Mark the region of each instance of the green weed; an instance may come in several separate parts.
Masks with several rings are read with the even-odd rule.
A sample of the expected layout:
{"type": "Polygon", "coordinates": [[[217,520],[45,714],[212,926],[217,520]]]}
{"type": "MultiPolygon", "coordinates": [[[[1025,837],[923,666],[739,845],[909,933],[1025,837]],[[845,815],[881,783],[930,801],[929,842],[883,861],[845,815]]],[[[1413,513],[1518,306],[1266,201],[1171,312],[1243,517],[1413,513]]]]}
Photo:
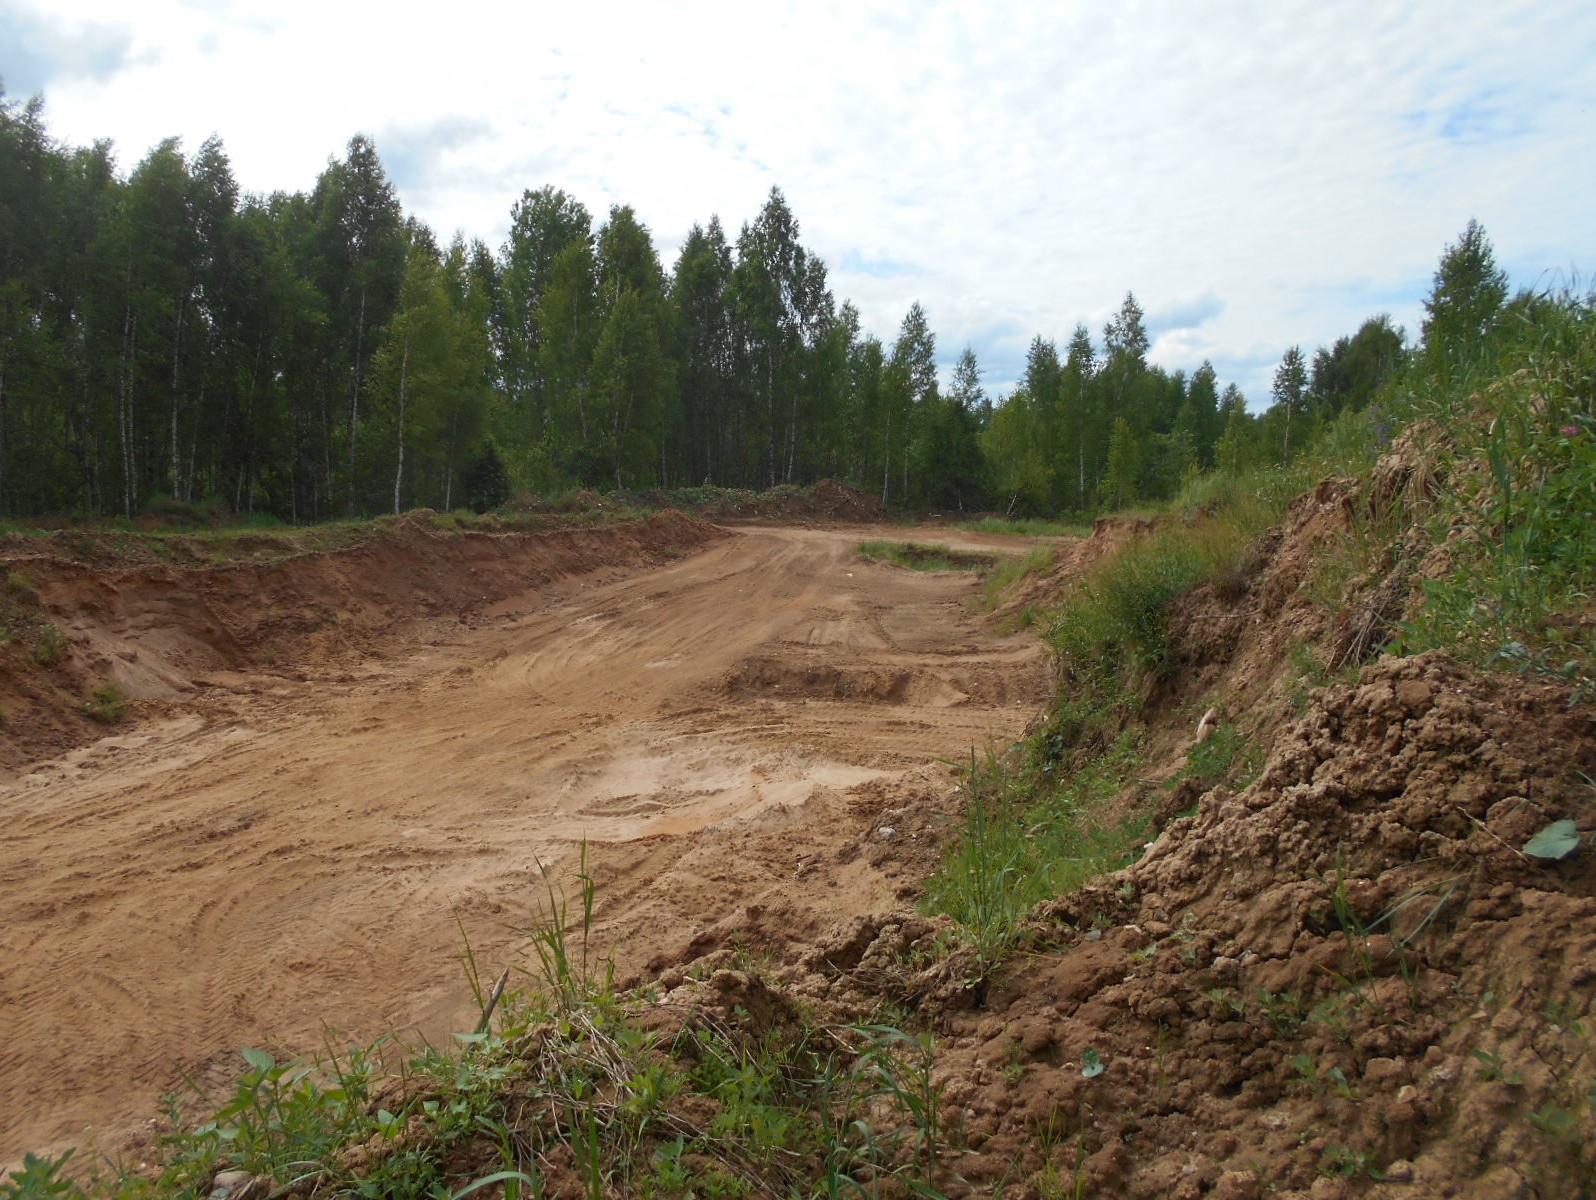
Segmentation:
{"type": "Polygon", "coordinates": [[[37,643],[32,652],[33,661],[42,667],[51,668],[57,665],[65,655],[66,645],[65,639],[58,628],[52,623],[44,623],[39,626],[37,643]]]}
{"type": "Polygon", "coordinates": [[[1382,1180],[1385,1174],[1375,1166],[1374,1157],[1367,1151],[1340,1145],[1330,1145],[1322,1151],[1320,1170],[1323,1175],[1350,1177],[1362,1175],[1376,1181],[1382,1180]]]}
{"type": "Polygon", "coordinates": [[[83,714],[98,723],[108,725],[115,724],[122,720],[126,713],[126,700],[114,685],[107,683],[96,688],[89,699],[80,707],[83,714]]]}
{"type": "Polygon", "coordinates": [[[1054,548],[1044,543],[1037,543],[1025,557],[1001,557],[985,576],[983,583],[983,605],[988,611],[998,606],[1006,592],[1021,580],[1049,569],[1053,564],[1055,556],[1054,548]]]}
{"type": "Polygon", "coordinates": [[[1292,1057],[1288,1063],[1299,1073],[1296,1082],[1314,1095],[1324,1095],[1333,1093],[1343,1099],[1350,1100],[1354,1098],[1354,1093],[1344,1072],[1337,1065],[1323,1068],[1309,1055],[1304,1053],[1292,1057]]]}
{"type": "Polygon", "coordinates": [[[1263,747],[1233,723],[1224,722],[1215,726],[1206,738],[1196,744],[1188,751],[1186,764],[1171,780],[1172,784],[1188,779],[1193,780],[1204,792],[1223,783],[1240,792],[1262,769],[1263,747]]]}
{"type": "Polygon", "coordinates": [[[1033,537],[1088,537],[1091,532],[1090,526],[1033,518],[1014,519],[987,517],[979,521],[960,523],[957,528],[988,534],[1033,537]]]}
{"type": "Polygon", "coordinates": [[[862,557],[887,561],[906,568],[923,571],[984,571],[990,569],[996,560],[994,555],[955,551],[945,545],[931,545],[913,542],[898,542],[878,539],[860,543],[856,552],[862,557]]]}
{"type": "Polygon", "coordinates": [[[86,1200],[86,1194],[78,1183],[62,1174],[74,1152],[70,1150],[55,1158],[40,1158],[31,1153],[24,1154],[23,1164],[0,1183],[0,1200],[86,1200]]]}
{"type": "Polygon", "coordinates": [[[1022,919],[1041,900],[1071,892],[1093,877],[1123,865],[1147,835],[1144,820],[1104,821],[1099,811],[1122,788],[1141,758],[1133,738],[1122,738],[1110,749],[1065,778],[1055,778],[1046,750],[1031,743],[1029,763],[1021,766],[989,753],[983,763],[973,758],[966,785],[968,795],[964,828],[945,862],[926,883],[924,908],[949,914],[963,926],[975,950],[979,975],[973,983],[981,992],[1016,939],[1022,919]]]}
{"type": "Polygon", "coordinates": [[[1406,651],[1442,647],[1475,664],[1563,677],[1584,695],[1596,691],[1596,631],[1586,619],[1596,567],[1596,399],[1589,384],[1596,357],[1596,299],[1564,293],[1532,297],[1516,302],[1510,319],[1503,321],[1494,355],[1498,370],[1451,388],[1416,388],[1405,398],[1410,412],[1447,431],[1436,451],[1438,487],[1430,540],[1446,544],[1449,573],[1424,582],[1425,606],[1401,626],[1401,644],[1406,651]]]}

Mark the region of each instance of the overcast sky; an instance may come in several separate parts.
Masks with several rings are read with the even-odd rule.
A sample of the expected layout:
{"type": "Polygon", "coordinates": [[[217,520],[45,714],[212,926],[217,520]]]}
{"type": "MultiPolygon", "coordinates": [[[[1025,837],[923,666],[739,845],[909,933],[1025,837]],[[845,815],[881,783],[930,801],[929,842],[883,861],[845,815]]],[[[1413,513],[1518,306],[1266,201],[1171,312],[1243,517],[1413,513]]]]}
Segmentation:
{"type": "Polygon", "coordinates": [[[1146,312],[1155,363],[1191,370],[1207,357],[1261,409],[1275,364],[1293,342],[1310,352],[1385,311],[1415,336],[1438,257],[1472,217],[1480,219],[1515,287],[1590,280],[1596,261],[1596,10],[1589,0],[1241,3],[1202,0],[710,3],[455,0],[432,6],[272,0],[0,0],[0,74],[13,101],[43,91],[47,129],[68,145],[111,137],[125,173],[162,137],[179,136],[187,152],[219,133],[245,191],[306,190],[357,131],[372,136],[405,205],[446,241],[458,230],[499,247],[520,193],[551,183],[578,197],[601,221],[612,203],[629,203],[652,231],[667,271],[689,227],[718,213],[732,237],[779,185],[800,224],[803,243],[827,261],[834,293],[857,303],[866,329],[890,343],[912,300],[925,306],[945,368],[970,343],[995,394],[1011,387],[1035,335],[1063,342],[1081,321],[1100,345],[1103,324],[1132,290],[1146,312]]]}

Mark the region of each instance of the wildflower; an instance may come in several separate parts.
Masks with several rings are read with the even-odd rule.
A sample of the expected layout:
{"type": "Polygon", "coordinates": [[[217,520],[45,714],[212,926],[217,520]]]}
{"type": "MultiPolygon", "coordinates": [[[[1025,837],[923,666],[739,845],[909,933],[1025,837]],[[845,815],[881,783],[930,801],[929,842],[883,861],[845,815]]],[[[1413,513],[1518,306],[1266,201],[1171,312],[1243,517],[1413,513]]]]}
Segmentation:
{"type": "Polygon", "coordinates": [[[1568,438],[1577,437],[1582,431],[1579,425],[1572,424],[1565,424],[1560,429],[1561,435],[1568,438]]]}

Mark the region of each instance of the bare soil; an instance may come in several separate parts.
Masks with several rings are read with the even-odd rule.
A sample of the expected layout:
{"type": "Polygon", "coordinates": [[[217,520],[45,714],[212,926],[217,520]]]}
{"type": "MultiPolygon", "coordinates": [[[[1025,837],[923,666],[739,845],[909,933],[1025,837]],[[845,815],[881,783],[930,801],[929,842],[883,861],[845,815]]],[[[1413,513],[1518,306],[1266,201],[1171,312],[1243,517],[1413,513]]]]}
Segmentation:
{"type": "MultiPolygon", "coordinates": [[[[6,841],[0,868],[0,1132],[0,1162],[67,1144],[122,1145],[186,1079],[225,1089],[250,1044],[301,1052],[387,1034],[440,1040],[475,1021],[461,950],[468,943],[483,975],[527,960],[525,929],[539,916],[548,883],[569,887],[584,843],[599,893],[599,943],[631,974],[739,941],[754,946],[812,938],[839,919],[903,903],[956,815],[955,768],[973,749],[1013,739],[1048,699],[1050,668],[1033,636],[998,637],[972,610],[972,575],[914,572],[857,558],[853,548],[876,529],[720,528],[674,513],[631,525],[539,535],[439,534],[415,520],[356,550],[219,566],[93,561],[80,536],[9,543],[5,564],[26,579],[27,601],[67,636],[68,656],[47,670],[8,647],[0,704],[7,717],[0,786],[6,841]],[[107,680],[133,701],[131,718],[107,731],[80,715],[78,701],[107,680]]],[[[1024,541],[953,533],[942,539],[968,551],[1024,553],[1024,541]]]]}
{"type": "MultiPolygon", "coordinates": [[[[548,878],[569,881],[585,838],[599,891],[600,949],[613,947],[626,982],[651,982],[660,1021],[703,1011],[729,1026],[884,1019],[934,1031],[944,1144],[935,1183],[946,1196],[1552,1200],[1596,1194],[1596,711],[1561,684],[1464,668],[1441,655],[1379,656],[1395,621],[1423,599],[1410,554],[1378,554],[1345,579],[1321,570],[1365,496],[1351,480],[1326,480],[1224,578],[1176,603],[1172,670],[1145,696],[1144,769],[1114,807],[1159,812],[1157,836],[1137,863],[1033,912],[1022,949],[984,985],[947,924],[912,907],[963,807],[954,767],[973,748],[1014,738],[1044,707],[1053,681],[1031,636],[999,637],[1023,604],[1055,602],[1079,571],[1143,528],[1105,520],[989,619],[971,615],[972,577],[860,561],[853,547],[881,529],[717,528],[675,513],[633,526],[532,537],[432,534],[418,521],[361,550],[231,568],[91,565],[34,547],[1,617],[33,604],[70,634],[70,655],[48,670],[0,645],[6,853],[0,864],[0,1158],[88,1139],[115,1147],[184,1074],[223,1087],[250,1043],[306,1051],[323,1037],[443,1036],[475,1019],[459,965],[463,928],[485,976],[521,959],[548,878]],[[1177,781],[1207,709],[1242,731],[1262,770],[1238,789],[1177,781]],[[109,677],[137,700],[134,723],[107,738],[60,698],[109,677]],[[1562,863],[1523,853],[1536,831],[1569,818],[1588,838],[1562,863]]],[[[938,532],[967,553],[1025,552],[1026,541],[938,532]]]]}

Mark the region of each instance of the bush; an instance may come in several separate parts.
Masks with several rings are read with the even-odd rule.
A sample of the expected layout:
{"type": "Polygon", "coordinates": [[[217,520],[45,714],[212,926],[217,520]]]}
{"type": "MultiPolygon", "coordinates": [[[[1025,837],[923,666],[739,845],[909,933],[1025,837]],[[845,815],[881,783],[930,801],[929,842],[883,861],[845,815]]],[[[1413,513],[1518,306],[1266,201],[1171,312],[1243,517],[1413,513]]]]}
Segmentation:
{"type": "Polygon", "coordinates": [[[118,690],[111,684],[105,684],[95,689],[90,699],[81,707],[84,715],[101,724],[109,725],[117,723],[124,717],[126,710],[126,702],[118,690]]]}
{"type": "Polygon", "coordinates": [[[46,668],[51,668],[58,664],[64,655],[66,646],[65,640],[56,626],[51,623],[44,623],[39,628],[39,642],[34,648],[32,657],[37,664],[46,668]]]}

